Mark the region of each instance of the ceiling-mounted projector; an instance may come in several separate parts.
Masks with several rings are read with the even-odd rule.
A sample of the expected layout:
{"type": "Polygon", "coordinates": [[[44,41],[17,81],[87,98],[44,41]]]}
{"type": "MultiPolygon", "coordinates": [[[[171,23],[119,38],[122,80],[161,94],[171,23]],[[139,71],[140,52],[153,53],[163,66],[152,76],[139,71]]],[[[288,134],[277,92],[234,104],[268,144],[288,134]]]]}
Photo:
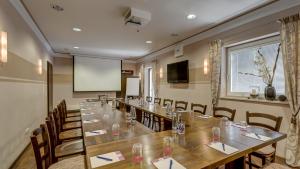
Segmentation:
{"type": "Polygon", "coordinates": [[[141,27],[146,25],[150,22],[151,18],[151,13],[146,11],[141,10],[134,8],[130,8],[125,12],[124,17],[125,25],[129,25],[128,24],[137,26],[141,26],[141,27]]]}

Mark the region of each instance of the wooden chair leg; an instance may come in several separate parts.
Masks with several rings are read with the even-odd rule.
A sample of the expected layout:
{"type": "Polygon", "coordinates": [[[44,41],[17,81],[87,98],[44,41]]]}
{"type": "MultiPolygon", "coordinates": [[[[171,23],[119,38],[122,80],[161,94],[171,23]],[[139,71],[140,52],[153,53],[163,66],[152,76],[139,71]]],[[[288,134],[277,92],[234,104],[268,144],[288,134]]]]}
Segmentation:
{"type": "Polygon", "coordinates": [[[248,155],[249,169],[252,169],[252,163],[251,154],[248,155]]]}
{"type": "Polygon", "coordinates": [[[266,163],[266,158],[262,158],[262,165],[263,167],[266,163]]]}

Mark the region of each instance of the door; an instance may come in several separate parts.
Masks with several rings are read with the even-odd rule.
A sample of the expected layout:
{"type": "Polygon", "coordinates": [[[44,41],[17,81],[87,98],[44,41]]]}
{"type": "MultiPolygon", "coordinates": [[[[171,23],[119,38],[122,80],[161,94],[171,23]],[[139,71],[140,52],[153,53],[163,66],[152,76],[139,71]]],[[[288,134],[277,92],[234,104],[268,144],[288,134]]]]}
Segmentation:
{"type": "Polygon", "coordinates": [[[47,62],[47,99],[48,113],[52,112],[53,108],[53,69],[52,65],[48,60],[47,62]]]}

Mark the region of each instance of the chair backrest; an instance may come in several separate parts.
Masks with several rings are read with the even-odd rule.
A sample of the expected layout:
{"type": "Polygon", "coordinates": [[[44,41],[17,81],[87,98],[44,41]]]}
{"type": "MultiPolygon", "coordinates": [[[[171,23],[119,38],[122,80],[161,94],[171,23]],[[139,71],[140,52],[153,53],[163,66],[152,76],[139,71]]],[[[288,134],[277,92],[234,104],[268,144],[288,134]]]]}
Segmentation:
{"type": "MultiPolygon", "coordinates": [[[[46,123],[48,131],[48,134],[50,142],[50,148],[51,150],[55,150],[55,148],[58,144],[58,139],[57,141],[58,136],[55,130],[55,128],[53,118],[49,117],[46,118],[46,123]]],[[[57,159],[55,155],[55,151],[51,151],[51,158],[53,162],[57,162],[57,159]]]]}
{"type": "Polygon", "coordinates": [[[55,125],[57,133],[58,134],[63,130],[61,122],[60,115],[56,107],[53,111],[52,115],[55,122],[55,125]]]}
{"type": "Polygon", "coordinates": [[[232,109],[224,107],[214,107],[213,110],[213,116],[219,118],[226,117],[229,119],[227,120],[234,121],[236,110],[234,109],[232,109]]]}
{"type": "Polygon", "coordinates": [[[160,105],[161,103],[161,98],[154,98],[154,104],[156,104],[160,105]]]}
{"type": "Polygon", "coordinates": [[[173,101],[174,100],[169,99],[164,99],[163,104],[163,106],[167,106],[168,102],[172,107],[173,101]]]}
{"type": "Polygon", "coordinates": [[[180,110],[187,110],[188,102],[182,101],[175,101],[175,109],[180,110]]]}
{"type": "Polygon", "coordinates": [[[151,101],[152,103],[152,97],[148,96],[146,96],[146,101],[150,103],[151,101]]]}
{"type": "Polygon", "coordinates": [[[47,130],[46,126],[43,124],[39,126],[41,127],[36,129],[32,132],[31,139],[31,143],[33,148],[36,161],[36,163],[37,169],[48,169],[51,163],[51,157],[50,152],[49,141],[48,137],[47,130]],[[41,150],[42,148],[42,152],[41,150]]]}
{"type": "Polygon", "coordinates": [[[206,114],[207,105],[198,104],[192,103],[191,104],[191,109],[193,112],[200,113],[204,115],[206,114]]]}
{"type": "Polygon", "coordinates": [[[268,114],[260,113],[250,113],[248,110],[246,113],[246,119],[248,124],[250,125],[257,126],[269,129],[275,131],[279,132],[280,126],[281,126],[282,118],[283,117],[277,116],[279,117],[268,114]],[[274,122],[274,125],[266,124],[268,123],[259,122],[258,119],[266,120],[270,120],[270,121],[274,122]],[[251,121],[251,119],[254,119],[254,121],[251,121]]]}

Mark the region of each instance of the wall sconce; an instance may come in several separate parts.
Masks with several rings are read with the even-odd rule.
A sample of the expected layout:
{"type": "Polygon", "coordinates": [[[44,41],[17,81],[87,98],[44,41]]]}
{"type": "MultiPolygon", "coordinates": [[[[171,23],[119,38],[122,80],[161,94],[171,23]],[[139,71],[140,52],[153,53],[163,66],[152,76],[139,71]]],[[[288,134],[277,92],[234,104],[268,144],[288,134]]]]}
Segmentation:
{"type": "Polygon", "coordinates": [[[6,63],[7,61],[7,32],[2,32],[1,30],[0,35],[0,63],[6,63]]]}
{"type": "Polygon", "coordinates": [[[163,78],[163,71],[162,66],[159,70],[159,77],[162,78],[163,78]]]}
{"type": "Polygon", "coordinates": [[[204,73],[205,75],[208,74],[208,60],[206,59],[204,59],[204,73]]]}
{"type": "Polygon", "coordinates": [[[42,66],[42,59],[39,59],[38,62],[38,74],[42,75],[41,74],[43,73],[42,66]]]}

